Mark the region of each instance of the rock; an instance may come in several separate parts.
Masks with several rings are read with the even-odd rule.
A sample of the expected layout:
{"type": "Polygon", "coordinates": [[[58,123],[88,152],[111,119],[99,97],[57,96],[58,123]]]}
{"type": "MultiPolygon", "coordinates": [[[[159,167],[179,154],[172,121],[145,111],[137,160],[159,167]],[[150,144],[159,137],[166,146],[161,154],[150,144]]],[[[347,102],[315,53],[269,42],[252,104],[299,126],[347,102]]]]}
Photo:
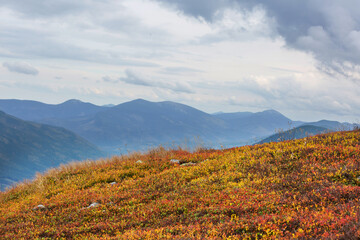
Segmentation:
{"type": "Polygon", "coordinates": [[[117,182],[111,182],[110,185],[112,185],[112,186],[117,184],[117,182]]]}
{"type": "Polygon", "coordinates": [[[204,163],[208,161],[209,161],[209,159],[206,159],[200,163],[204,163]]]}
{"type": "Polygon", "coordinates": [[[180,164],[180,160],[175,159],[171,159],[170,162],[170,163],[175,164],[180,164]]]}
{"type": "Polygon", "coordinates": [[[185,163],[180,165],[181,166],[194,166],[198,164],[190,162],[189,163],[185,163]]]}
{"type": "Polygon", "coordinates": [[[92,203],[86,208],[94,208],[100,206],[100,204],[96,202],[92,203]]]}
{"type": "Polygon", "coordinates": [[[39,205],[35,207],[34,206],[33,210],[44,210],[47,208],[43,205],[39,205]]]}
{"type": "Polygon", "coordinates": [[[140,164],[144,163],[142,162],[144,161],[139,160],[135,163],[140,164]]]}
{"type": "Polygon", "coordinates": [[[91,203],[88,207],[84,207],[77,211],[82,211],[90,208],[94,208],[100,206],[100,204],[96,202],[91,203]]]}

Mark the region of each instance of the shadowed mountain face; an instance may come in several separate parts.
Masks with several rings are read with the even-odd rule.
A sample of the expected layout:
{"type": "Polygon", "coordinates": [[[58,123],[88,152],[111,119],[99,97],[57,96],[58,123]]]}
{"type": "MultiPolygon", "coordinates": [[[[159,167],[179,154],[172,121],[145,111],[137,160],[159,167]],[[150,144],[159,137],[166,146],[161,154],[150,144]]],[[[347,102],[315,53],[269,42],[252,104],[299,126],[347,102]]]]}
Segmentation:
{"type": "Polygon", "coordinates": [[[306,137],[313,136],[319,134],[331,132],[332,131],[326,128],[310,125],[304,125],[299,127],[289,130],[277,133],[271,136],[266,138],[259,142],[257,143],[260,144],[272,142],[277,142],[281,141],[298,139],[306,137]]]}
{"type": "Polygon", "coordinates": [[[95,159],[100,157],[104,154],[98,148],[79,136],[63,128],[29,122],[24,121],[6,114],[0,111],[0,190],[14,182],[27,178],[32,178],[36,172],[41,172],[49,168],[57,166],[62,163],[66,163],[73,160],[83,160],[89,158],[95,159]]]}

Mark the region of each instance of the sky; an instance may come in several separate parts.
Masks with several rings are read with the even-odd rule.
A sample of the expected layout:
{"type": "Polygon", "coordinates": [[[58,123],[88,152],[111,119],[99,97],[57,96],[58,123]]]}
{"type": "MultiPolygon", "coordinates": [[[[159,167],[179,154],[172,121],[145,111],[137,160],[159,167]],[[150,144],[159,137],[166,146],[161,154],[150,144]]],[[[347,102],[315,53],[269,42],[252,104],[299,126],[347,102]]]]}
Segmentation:
{"type": "Polygon", "coordinates": [[[325,119],[360,123],[360,1],[355,0],[139,0],[0,0],[0,99],[29,99],[55,104],[71,99],[77,99],[99,105],[118,104],[140,98],[152,101],[173,101],[189,105],[209,113],[219,112],[260,111],[273,108],[294,120],[313,121],[325,119]]]}

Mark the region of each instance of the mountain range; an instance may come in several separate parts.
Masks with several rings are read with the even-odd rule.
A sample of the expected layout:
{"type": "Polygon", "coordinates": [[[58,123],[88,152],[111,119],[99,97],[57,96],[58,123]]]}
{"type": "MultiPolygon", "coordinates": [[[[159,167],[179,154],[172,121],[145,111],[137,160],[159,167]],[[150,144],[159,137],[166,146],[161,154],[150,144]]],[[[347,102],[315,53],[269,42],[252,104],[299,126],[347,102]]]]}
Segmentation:
{"type": "Polygon", "coordinates": [[[209,114],[189,106],[173,102],[152,102],[141,99],[132,101],[113,106],[113,105],[100,106],[75,100],[70,100],[60,104],[47,104],[35,101],[19,100],[0,100],[0,110],[24,120],[66,128],[98,146],[105,151],[112,154],[127,150],[139,150],[163,144],[180,144],[186,142],[191,146],[201,143],[206,146],[215,147],[224,146],[228,147],[254,143],[271,135],[277,130],[281,129],[285,130],[300,126],[304,124],[326,128],[332,130],[340,129],[342,126],[350,129],[351,125],[333,121],[322,121],[311,123],[306,123],[298,121],[293,121],[275,110],[269,110],[255,113],[245,112],[209,114]]]}
{"type": "Polygon", "coordinates": [[[298,126],[299,122],[294,122],[273,109],[262,112],[254,113],[249,112],[209,114],[185,105],[173,102],[151,102],[138,99],[118,105],[97,106],[90,103],[85,103],[78,100],[70,100],[58,105],[46,104],[34,101],[18,100],[0,100],[0,110],[22,119],[66,128],[72,131],[91,142],[99,146],[107,152],[118,153],[118,149],[125,148],[131,150],[142,149],[161,144],[180,144],[184,142],[191,142],[190,145],[195,145],[197,140],[208,146],[218,146],[222,145],[231,146],[249,144],[263,137],[273,134],[275,129],[287,129],[292,124],[298,126]]]}
{"type": "Polygon", "coordinates": [[[68,130],[59,127],[24,121],[0,111],[0,190],[20,180],[33,177],[36,172],[42,172],[49,168],[56,167],[63,163],[67,163],[74,160],[84,160],[88,158],[95,159],[105,155],[105,154],[92,144],[68,130]]]}
{"type": "Polygon", "coordinates": [[[297,121],[293,121],[275,110],[269,110],[255,113],[245,112],[209,114],[189,106],[182,104],[168,101],[164,102],[152,102],[140,99],[116,105],[99,106],[77,100],[70,100],[60,104],[47,104],[34,101],[14,100],[0,100],[1,119],[0,132],[0,171],[2,184],[8,184],[19,179],[31,177],[35,171],[42,171],[50,167],[75,159],[79,160],[90,158],[113,154],[122,154],[128,151],[143,150],[160,145],[181,145],[185,143],[190,148],[200,145],[214,148],[239,146],[253,144],[262,140],[264,142],[303,137],[304,133],[312,135],[327,131],[351,129],[353,124],[323,120],[318,122],[308,123],[297,121]],[[281,131],[283,135],[276,135],[276,131],[281,131]],[[291,128],[296,128],[290,132],[285,131],[291,128]]]}

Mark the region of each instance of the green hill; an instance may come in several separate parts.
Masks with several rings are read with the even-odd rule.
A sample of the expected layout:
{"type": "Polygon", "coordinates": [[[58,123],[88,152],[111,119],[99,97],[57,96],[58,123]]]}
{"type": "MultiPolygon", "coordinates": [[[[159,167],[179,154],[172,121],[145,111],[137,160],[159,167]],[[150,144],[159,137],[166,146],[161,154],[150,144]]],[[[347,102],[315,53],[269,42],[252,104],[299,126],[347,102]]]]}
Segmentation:
{"type": "Polygon", "coordinates": [[[104,154],[96,147],[80,137],[69,131],[62,128],[29,122],[21,120],[6,114],[0,111],[0,190],[13,183],[26,178],[33,178],[36,172],[42,172],[49,168],[58,166],[62,163],[66,163],[73,160],[81,160],[89,158],[97,159],[104,154]]]}

